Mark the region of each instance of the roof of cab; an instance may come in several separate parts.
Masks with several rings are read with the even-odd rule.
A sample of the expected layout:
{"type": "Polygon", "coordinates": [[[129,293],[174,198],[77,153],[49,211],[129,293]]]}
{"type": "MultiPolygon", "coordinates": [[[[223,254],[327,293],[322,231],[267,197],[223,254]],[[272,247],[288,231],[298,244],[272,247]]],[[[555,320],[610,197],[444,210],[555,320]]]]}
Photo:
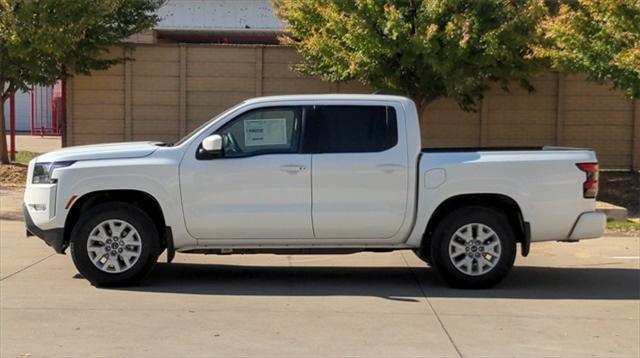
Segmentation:
{"type": "Polygon", "coordinates": [[[346,101],[350,100],[359,101],[387,101],[404,102],[411,101],[409,98],[401,96],[389,95],[365,94],[307,94],[303,95],[285,95],[275,96],[257,97],[245,100],[246,104],[267,102],[306,101],[328,101],[339,100],[346,101]]]}

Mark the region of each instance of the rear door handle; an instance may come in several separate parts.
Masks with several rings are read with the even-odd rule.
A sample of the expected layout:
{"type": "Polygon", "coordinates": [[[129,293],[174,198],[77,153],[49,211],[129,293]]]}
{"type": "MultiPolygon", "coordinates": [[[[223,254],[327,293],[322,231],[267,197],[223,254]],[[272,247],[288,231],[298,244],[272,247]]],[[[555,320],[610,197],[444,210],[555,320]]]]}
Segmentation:
{"type": "Polygon", "coordinates": [[[293,174],[306,170],[306,166],[297,164],[287,164],[289,165],[284,165],[280,167],[281,170],[288,173],[293,174]]]}
{"type": "Polygon", "coordinates": [[[404,170],[405,167],[401,165],[388,163],[386,164],[381,164],[376,166],[378,169],[386,173],[391,173],[404,170]]]}

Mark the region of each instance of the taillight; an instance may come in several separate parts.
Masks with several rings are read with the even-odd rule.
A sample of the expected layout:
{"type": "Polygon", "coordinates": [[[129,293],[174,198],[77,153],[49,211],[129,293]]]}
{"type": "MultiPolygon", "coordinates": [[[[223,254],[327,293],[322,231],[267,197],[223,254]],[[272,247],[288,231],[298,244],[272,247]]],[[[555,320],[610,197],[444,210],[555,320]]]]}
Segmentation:
{"type": "Polygon", "coordinates": [[[582,171],[585,172],[586,178],[585,182],[583,184],[583,198],[595,198],[597,194],[598,190],[598,176],[599,178],[598,169],[598,163],[576,163],[577,167],[582,171]]]}

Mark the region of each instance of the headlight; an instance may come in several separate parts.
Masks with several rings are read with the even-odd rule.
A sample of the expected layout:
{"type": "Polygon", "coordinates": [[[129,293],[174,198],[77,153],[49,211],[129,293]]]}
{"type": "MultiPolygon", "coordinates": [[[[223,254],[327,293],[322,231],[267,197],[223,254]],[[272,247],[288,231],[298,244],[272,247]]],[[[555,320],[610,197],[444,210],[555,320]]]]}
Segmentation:
{"type": "Polygon", "coordinates": [[[51,178],[53,172],[56,168],[60,168],[67,167],[76,162],[73,161],[63,161],[59,162],[49,162],[37,163],[34,165],[32,181],[33,184],[46,184],[55,183],[55,180],[51,178]]]}

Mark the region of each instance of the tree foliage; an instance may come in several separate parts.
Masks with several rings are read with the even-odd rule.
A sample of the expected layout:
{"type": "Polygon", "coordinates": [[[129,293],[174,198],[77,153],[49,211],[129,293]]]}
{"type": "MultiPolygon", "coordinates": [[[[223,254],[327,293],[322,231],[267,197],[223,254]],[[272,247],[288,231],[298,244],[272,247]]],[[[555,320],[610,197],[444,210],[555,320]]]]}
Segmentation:
{"type": "Polygon", "coordinates": [[[541,0],[341,0],[275,0],[276,13],[287,25],[287,34],[282,41],[296,47],[304,61],[295,68],[305,74],[318,76],[325,80],[336,81],[358,80],[379,90],[407,95],[413,98],[421,111],[428,102],[441,97],[453,98],[464,110],[472,110],[492,82],[498,82],[504,89],[513,79],[531,90],[527,77],[539,67],[532,55],[532,49],[540,38],[539,25],[546,14],[546,8],[541,0]]]}
{"type": "MultiPolygon", "coordinates": [[[[153,26],[158,20],[156,10],[163,4],[162,0],[0,0],[0,107],[16,90],[27,90],[33,85],[49,85],[75,74],[87,74],[94,70],[103,70],[125,59],[122,58],[110,58],[106,56],[111,46],[122,45],[124,40],[130,36],[153,26]]],[[[8,162],[4,132],[4,119],[0,117],[2,140],[0,147],[3,163],[8,162]]]]}
{"type": "Polygon", "coordinates": [[[544,23],[546,46],[537,49],[536,56],[549,59],[553,67],[559,70],[582,73],[586,74],[588,79],[599,82],[611,81],[614,87],[624,91],[627,96],[640,98],[640,0],[581,0],[576,4],[562,4],[557,15],[548,18],[544,23]]]}

